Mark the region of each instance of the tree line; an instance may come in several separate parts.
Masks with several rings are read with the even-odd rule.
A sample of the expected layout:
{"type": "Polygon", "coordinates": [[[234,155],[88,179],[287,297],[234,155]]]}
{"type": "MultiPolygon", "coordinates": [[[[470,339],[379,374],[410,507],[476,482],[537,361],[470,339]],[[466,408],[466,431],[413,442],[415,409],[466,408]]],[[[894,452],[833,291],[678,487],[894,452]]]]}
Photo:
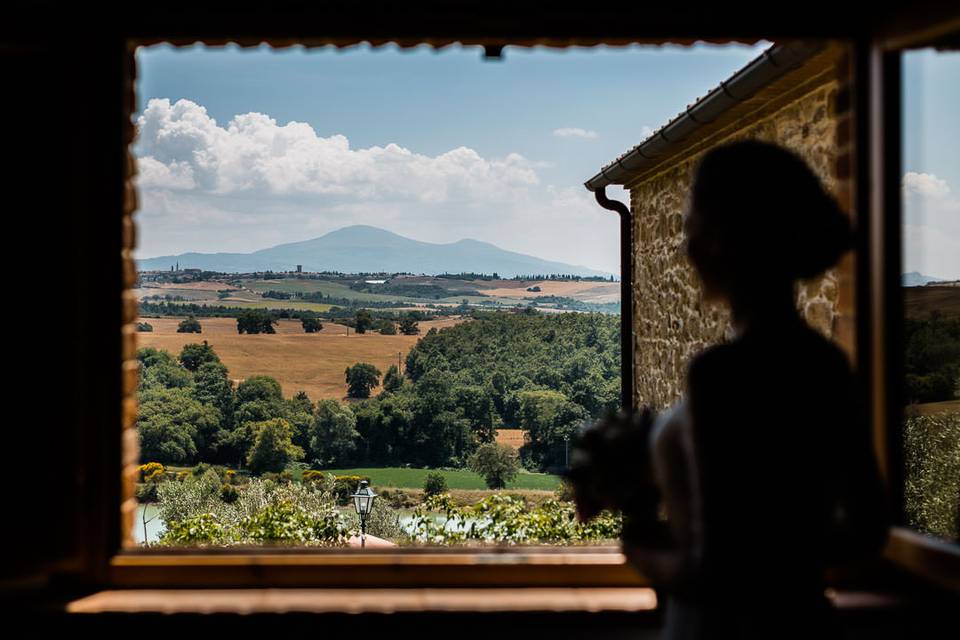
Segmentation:
{"type": "Polygon", "coordinates": [[[464,467],[481,444],[492,442],[498,428],[521,428],[529,433],[531,442],[520,450],[524,465],[533,470],[549,470],[564,465],[564,443],[584,420],[596,417],[619,404],[619,325],[616,318],[599,314],[476,313],[473,321],[429,332],[408,353],[403,372],[394,364],[385,373],[368,363],[358,363],[344,371],[346,401],[324,399],[314,402],[303,391],[286,400],[276,379],[258,375],[234,385],[212,347],[205,343],[186,345],[178,356],[151,348],[139,350],[141,366],[139,428],[143,459],[168,464],[216,463],[247,467],[256,472],[279,470],[290,462],[301,460],[317,468],[403,465],[464,467]]]}
{"type": "Polygon", "coordinates": [[[935,311],[925,318],[906,318],[904,323],[905,361],[906,377],[904,382],[907,403],[926,403],[960,398],[960,317],[947,317],[935,311]]]}

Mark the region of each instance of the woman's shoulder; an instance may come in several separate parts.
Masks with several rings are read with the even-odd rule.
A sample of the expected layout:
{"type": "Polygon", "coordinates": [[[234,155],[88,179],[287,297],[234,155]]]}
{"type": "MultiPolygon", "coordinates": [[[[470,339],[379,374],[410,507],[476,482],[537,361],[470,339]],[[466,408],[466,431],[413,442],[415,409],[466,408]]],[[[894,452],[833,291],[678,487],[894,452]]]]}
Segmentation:
{"type": "Polygon", "coordinates": [[[722,343],[709,346],[691,358],[687,368],[688,391],[697,385],[699,381],[725,375],[724,372],[729,370],[731,364],[737,362],[738,345],[734,343],[722,343]]]}

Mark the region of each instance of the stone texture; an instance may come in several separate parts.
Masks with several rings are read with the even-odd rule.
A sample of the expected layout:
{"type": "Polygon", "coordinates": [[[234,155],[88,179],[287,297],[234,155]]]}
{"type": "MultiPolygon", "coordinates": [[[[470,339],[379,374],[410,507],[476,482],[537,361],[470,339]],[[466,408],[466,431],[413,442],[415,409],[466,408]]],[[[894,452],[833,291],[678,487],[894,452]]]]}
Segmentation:
{"type": "MultiPolygon", "coordinates": [[[[720,308],[703,302],[697,278],[685,255],[682,223],[692,167],[699,158],[698,154],[686,157],[642,183],[631,186],[631,206],[634,218],[633,272],[635,398],[637,405],[669,406],[682,396],[687,363],[693,355],[709,345],[729,338],[731,331],[728,313],[720,308]]],[[[837,82],[829,82],[761,119],[744,121],[744,126],[715,144],[750,138],[778,143],[797,152],[806,160],[828,188],[836,192],[838,185],[836,170],[837,153],[836,140],[837,113],[831,106],[836,100],[837,82]]],[[[851,297],[849,291],[841,294],[836,269],[814,280],[797,286],[797,305],[809,323],[828,337],[834,336],[839,300],[851,297]]]]}

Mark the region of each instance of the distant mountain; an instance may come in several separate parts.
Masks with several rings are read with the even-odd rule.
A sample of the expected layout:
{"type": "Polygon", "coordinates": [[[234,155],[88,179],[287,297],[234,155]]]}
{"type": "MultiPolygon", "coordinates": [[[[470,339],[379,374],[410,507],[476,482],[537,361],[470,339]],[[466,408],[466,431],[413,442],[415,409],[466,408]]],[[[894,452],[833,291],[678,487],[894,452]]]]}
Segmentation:
{"type": "Polygon", "coordinates": [[[304,271],[377,272],[407,272],[430,275],[462,272],[497,273],[502,277],[531,274],[565,274],[585,276],[607,276],[611,274],[585,267],[544,260],[536,257],[501,249],[490,243],[467,239],[445,244],[421,242],[372,226],[356,225],[342,228],[310,240],[279,245],[249,253],[189,253],[138,260],[139,270],[167,270],[178,262],[181,269],[190,268],[226,272],[291,271],[301,264],[304,271]]]}
{"type": "Polygon", "coordinates": [[[911,272],[902,274],[901,282],[902,286],[908,287],[923,286],[929,283],[934,282],[942,281],[943,279],[920,274],[919,272],[911,272]]]}

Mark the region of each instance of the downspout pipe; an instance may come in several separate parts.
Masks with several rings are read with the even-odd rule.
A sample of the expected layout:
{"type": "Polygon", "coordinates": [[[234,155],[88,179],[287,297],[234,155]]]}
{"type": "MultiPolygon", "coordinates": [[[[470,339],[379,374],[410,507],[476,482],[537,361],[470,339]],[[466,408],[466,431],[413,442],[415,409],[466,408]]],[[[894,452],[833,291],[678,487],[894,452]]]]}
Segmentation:
{"type": "Polygon", "coordinates": [[[624,411],[630,411],[634,408],[633,317],[632,292],[633,282],[632,256],[633,238],[632,216],[629,207],[622,202],[608,198],[604,186],[594,190],[595,199],[601,207],[619,214],[620,226],[621,328],[621,406],[624,411]]]}

